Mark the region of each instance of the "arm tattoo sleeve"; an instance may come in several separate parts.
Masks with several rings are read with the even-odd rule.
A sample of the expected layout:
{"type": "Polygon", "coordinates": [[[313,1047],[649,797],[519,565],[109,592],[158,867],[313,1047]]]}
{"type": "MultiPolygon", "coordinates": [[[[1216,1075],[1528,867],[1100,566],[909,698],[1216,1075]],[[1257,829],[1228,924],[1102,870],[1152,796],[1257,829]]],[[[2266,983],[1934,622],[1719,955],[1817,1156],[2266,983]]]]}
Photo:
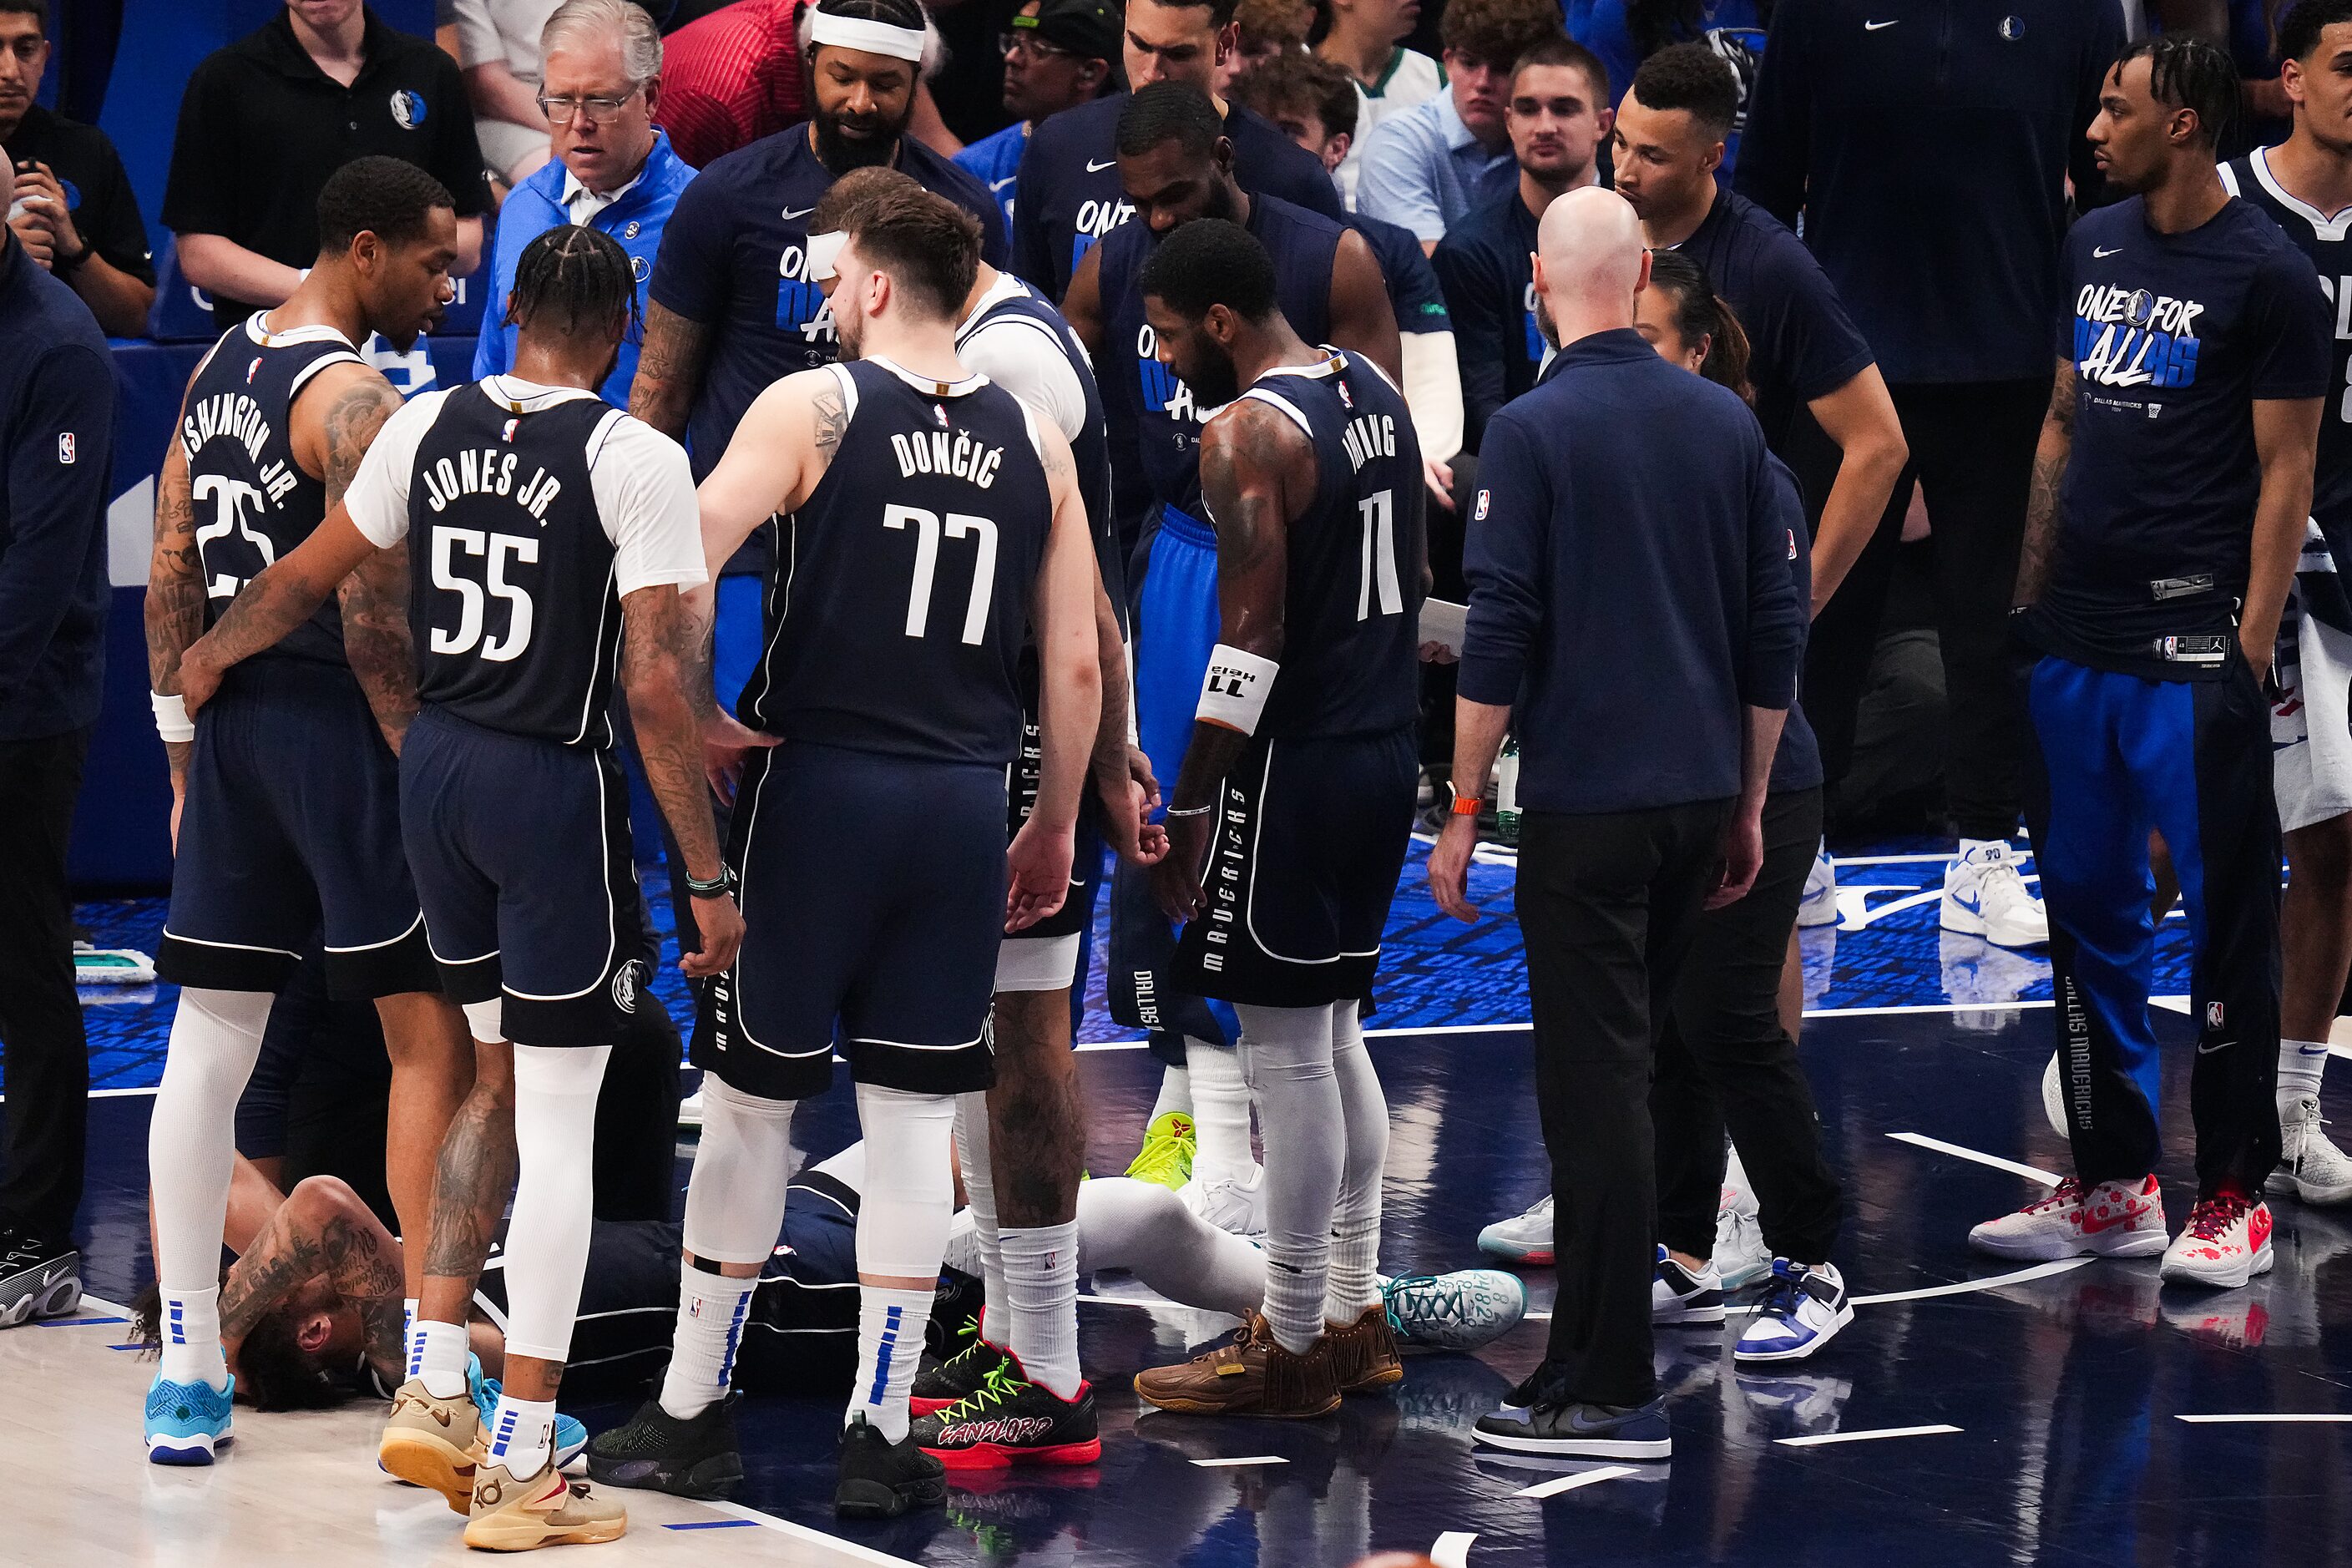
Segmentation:
{"type": "Polygon", "coordinates": [[[357,472],[366,452],[385,422],[401,405],[401,398],[380,375],[359,376],[329,405],[324,416],[324,482],[326,505],[331,510],[339,503],[357,472]]]}
{"type": "Polygon", "coordinates": [[[347,658],[390,744],[396,753],[418,707],[413,642],[408,610],[409,574],[406,542],[373,555],[340,585],[339,595],[347,658]]]}
{"type": "Polygon", "coordinates": [[[202,564],[195,541],[195,521],[190,482],[176,435],[161,472],[144,622],[152,689],[167,694],[179,691],[178,669],[183,654],[205,631],[205,597],[202,564]]]}
{"type": "Polygon", "coordinates": [[[2013,605],[2023,605],[2037,602],[2046,585],[2058,530],[2061,492],[2070,454],[2075,408],[2075,372],[2071,363],[2060,365],[2037,447],[2030,482],[2019,569],[2012,596],[2013,605]]]}
{"type": "Polygon", "coordinates": [[[629,397],[629,413],[675,439],[683,437],[688,415],[700,384],[711,334],[710,328],[647,300],[639,360],[629,397]]]}
{"type": "Polygon", "coordinates": [[[828,376],[813,395],[813,407],[815,422],[814,438],[817,450],[829,466],[849,425],[849,416],[837,385],[828,376]]]}
{"type": "MultiPolygon", "coordinates": [[[[628,698],[648,783],[678,845],[690,875],[699,878],[716,875],[721,861],[705,775],[691,672],[701,666],[706,646],[702,633],[674,585],[638,589],[625,599],[621,675],[628,698]]],[[[700,684],[709,684],[706,669],[700,684]]]]}

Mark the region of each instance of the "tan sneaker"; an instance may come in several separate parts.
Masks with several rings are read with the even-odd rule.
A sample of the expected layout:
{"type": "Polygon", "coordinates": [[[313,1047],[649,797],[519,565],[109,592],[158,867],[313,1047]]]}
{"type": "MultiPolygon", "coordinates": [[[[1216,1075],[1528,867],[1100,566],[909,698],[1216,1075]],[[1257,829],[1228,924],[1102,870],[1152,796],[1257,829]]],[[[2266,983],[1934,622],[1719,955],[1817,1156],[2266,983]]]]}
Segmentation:
{"type": "Polygon", "coordinates": [[[1184,1363],[1138,1373],[1133,1383],[1139,1398],[1161,1409],[1193,1415],[1254,1415],[1279,1417],[1313,1417],[1338,1410],[1341,1401],[1327,1336],[1308,1356],[1295,1355],[1280,1346],[1262,1314],[1253,1314],[1228,1342],[1184,1363]]]}
{"type": "Polygon", "coordinates": [[[478,1443],[480,1418],[477,1406],[465,1392],[446,1400],[430,1394],[420,1378],[411,1378],[398,1389],[379,1443],[379,1463],[386,1472],[403,1480],[442,1492],[453,1512],[467,1513],[480,1453],[478,1443]]]}
{"type": "Polygon", "coordinates": [[[1334,1378],[1341,1394],[1370,1392],[1393,1385],[1403,1380],[1404,1373],[1383,1304],[1370,1307],[1353,1322],[1340,1326],[1328,1322],[1316,1353],[1328,1355],[1332,1363],[1334,1378]]]}
{"type": "Polygon", "coordinates": [[[550,1545],[602,1543],[619,1539],[626,1531],[627,1521],[624,1505],[593,1493],[588,1483],[570,1481],[549,1462],[532,1478],[519,1481],[502,1466],[484,1461],[478,1468],[464,1542],[470,1548],[496,1551],[529,1551],[550,1545]]]}

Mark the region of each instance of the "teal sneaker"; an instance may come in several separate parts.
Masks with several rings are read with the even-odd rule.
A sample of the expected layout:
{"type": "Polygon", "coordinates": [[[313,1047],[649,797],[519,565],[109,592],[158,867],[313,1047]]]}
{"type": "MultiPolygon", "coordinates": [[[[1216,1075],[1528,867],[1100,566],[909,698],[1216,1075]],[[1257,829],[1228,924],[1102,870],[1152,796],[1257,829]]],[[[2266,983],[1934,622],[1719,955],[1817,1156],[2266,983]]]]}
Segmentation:
{"type": "Polygon", "coordinates": [[[232,1441],[233,1376],[226,1390],[215,1391],[208,1383],[178,1384],[157,1376],[151,1386],[145,1411],[145,1447],[152,1464],[206,1467],[214,1462],[215,1450],[232,1441]]]}
{"type": "MultiPolygon", "coordinates": [[[[479,1414],[482,1431],[489,1432],[501,1392],[500,1381],[485,1377],[478,1357],[469,1353],[467,1370],[468,1393],[479,1414]]],[[[560,1470],[585,1448],[589,1437],[583,1424],[560,1411],[553,1419],[553,1468],[560,1470]]]]}

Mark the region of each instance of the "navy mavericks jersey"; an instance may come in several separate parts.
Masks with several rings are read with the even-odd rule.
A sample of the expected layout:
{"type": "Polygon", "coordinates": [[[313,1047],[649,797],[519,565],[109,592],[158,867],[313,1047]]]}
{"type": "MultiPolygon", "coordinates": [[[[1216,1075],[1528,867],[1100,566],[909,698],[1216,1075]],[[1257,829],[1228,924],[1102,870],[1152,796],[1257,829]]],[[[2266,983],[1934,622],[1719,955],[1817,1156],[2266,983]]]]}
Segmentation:
{"type": "Polygon", "coordinates": [[[833,459],[808,500],[784,520],[768,600],[766,649],[739,711],[746,725],[794,740],[937,762],[1008,764],[1018,758],[1023,729],[1016,679],[1031,600],[1051,526],[1052,500],[1024,403],[981,375],[949,385],[913,374],[883,359],[833,365],[850,419],[833,459]]]}
{"type": "Polygon", "coordinates": [[[1536,384],[1549,347],[1537,323],[1531,258],[1536,245],[1537,222],[1515,184],[1499,197],[1479,207],[1448,231],[1431,257],[1451,316],[1464,395],[1465,446],[1475,453],[1487,420],[1505,404],[1523,395],[1536,384]]]}
{"type": "Polygon", "coordinates": [[[1020,291],[993,300],[961,323],[955,337],[959,347],[981,330],[1009,320],[1026,323],[1044,335],[1068,362],[1087,399],[1084,427],[1071,442],[1074,467],[1104,585],[1124,633],[1127,616],[1124,563],[1113,512],[1111,468],[1103,399],[1086,350],[1059,311],[1031,287],[1007,273],[1005,279],[1020,291]]]}
{"type": "MultiPolygon", "coordinates": [[[[1093,246],[1134,216],[1116,170],[1116,127],[1129,95],[1122,91],[1074,107],[1046,119],[1033,132],[1020,163],[1013,211],[1013,268],[1055,300],[1063,300],[1078,263],[1093,246]]],[[[1228,106],[1224,129],[1234,146],[1234,177],[1252,195],[1271,195],[1338,221],[1344,216],[1337,187],[1317,157],[1292,142],[1271,121],[1237,103],[1228,106]]]]}
{"type": "Polygon", "coordinates": [[[2076,415],[2050,579],[2036,613],[2021,619],[2042,651],[2116,671],[2170,679],[2218,677],[2234,654],[2233,619],[2245,591],[2261,472],[2252,427],[2252,402],[2321,397],[2332,366],[2331,312],[2310,262],[2258,207],[2234,197],[2198,229],[2167,236],[2150,227],[2138,196],[2086,214],[2066,238],[2058,351],[2074,367],[2076,415]]]}
{"type": "Polygon", "coordinates": [[[2338,629],[2352,632],[2352,604],[2336,574],[2352,569],[2352,212],[2331,218],[2289,194],[2269,168],[2266,149],[2257,149],[2247,157],[2222,166],[2221,178],[2230,191],[2264,211],[2313,263],[2334,309],[2331,372],[2319,431],[2311,516],[2325,536],[2336,573],[2305,573],[2301,581],[2305,603],[2316,616],[2338,629]]]}
{"type": "Polygon", "coordinates": [[[568,398],[531,413],[512,409],[476,383],[450,393],[418,445],[408,489],[412,623],[420,700],[487,728],[566,744],[609,744],[608,707],[623,624],[611,542],[590,481],[595,452],[623,413],[596,398],[568,398]]]}
{"type": "Polygon", "coordinates": [[[1377,733],[1413,725],[1419,714],[1418,621],[1423,600],[1422,571],[1424,549],[1422,456],[1402,394],[1370,360],[1326,347],[1329,359],[1312,367],[1283,367],[1259,378],[1242,396],[1278,409],[1305,433],[1314,447],[1318,490],[1309,507],[1288,525],[1285,618],[1281,667],[1255,733],[1260,739],[1377,733]]]}
{"type": "MultiPolygon", "coordinates": [[[[1098,274],[1108,362],[1104,389],[1118,515],[1124,531],[1132,533],[1142,513],[1155,500],[1198,514],[1198,439],[1205,413],[1183,382],[1159,362],[1139,282],[1141,267],[1159,241],[1145,225],[1124,226],[1105,241],[1098,274]]],[[[1247,229],[1265,245],[1276,266],[1278,306],[1300,337],[1313,343],[1329,337],[1329,292],[1334,259],[1343,231],[1336,222],[1275,197],[1251,196],[1247,229]]]]}
{"type": "MultiPolygon", "coordinates": [[[[308,538],[326,515],[324,483],[301,470],[289,444],[293,402],[316,374],[335,363],[364,362],[333,328],[313,325],[274,335],[263,330],[263,311],[225,332],[200,366],[189,388],[179,436],[188,471],[205,598],[206,626],[215,623],[247,581],[308,538]]],[[[346,663],[339,606],[331,598],[261,657],[288,656],[336,664],[346,663]]]]}
{"type": "MultiPolygon", "coordinates": [[[[839,350],[835,325],[820,287],[807,278],[807,217],[835,179],[811,148],[809,127],[803,122],[717,159],[685,188],[667,223],[650,284],[651,300],[712,331],[708,363],[686,432],[697,480],[714,468],[745,409],[775,379],[834,362],[839,350]]],[[[985,188],[968,172],[910,138],[901,140],[894,167],[973,214],[982,224],[982,258],[1000,266],[1006,260],[1001,212],[985,188]]]]}

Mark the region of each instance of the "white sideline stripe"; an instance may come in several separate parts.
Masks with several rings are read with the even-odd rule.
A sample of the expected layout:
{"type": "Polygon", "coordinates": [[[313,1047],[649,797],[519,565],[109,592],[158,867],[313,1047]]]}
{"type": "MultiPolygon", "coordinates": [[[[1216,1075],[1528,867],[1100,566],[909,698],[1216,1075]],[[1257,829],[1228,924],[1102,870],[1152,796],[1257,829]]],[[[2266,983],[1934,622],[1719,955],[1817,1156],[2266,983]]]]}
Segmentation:
{"type": "MultiPolygon", "coordinates": [[[[1850,1304],[1856,1307],[1937,1298],[1998,1289],[2023,1283],[2074,1269],[2096,1260],[2086,1256],[2034,1265],[2017,1271],[1942,1285],[1901,1291],[1850,1297],[1850,1304]]],[[[1760,1310],[1756,1304],[1727,1307],[1727,1316],[1750,1315],[1760,1310]]],[[[1525,1312],[1523,1321],[1549,1321],[1553,1314],[1547,1310],[1525,1312]]]]}
{"type": "Polygon", "coordinates": [[[693,1500],[702,1507],[729,1518],[745,1521],[800,1541],[818,1544],[849,1557],[887,1568],[921,1568],[920,1564],[791,1521],[785,1520],[741,1504],[714,1500],[693,1500]]]}
{"type": "Polygon", "coordinates": [[[2352,1424],[2352,1414],[2328,1413],[2283,1413],[2262,1414],[2178,1414],[2175,1419],[2192,1424],[2352,1424]]]}
{"type": "Polygon", "coordinates": [[[2055,1173],[2035,1167],[1915,1132],[1898,1131],[1885,1134],[1891,1139],[1968,1160],[2024,1176],[2048,1187],[2056,1188],[2062,1178],[2055,1173]]]}
{"type": "Polygon", "coordinates": [[[1551,1497],[1589,1485],[1639,1473],[1633,1466],[1612,1466],[1590,1471],[1559,1477],[1524,1489],[1513,1494],[1516,1498],[1538,1500],[1551,1497]]]}
{"type": "Polygon", "coordinates": [[[1195,1467],[1211,1468],[1248,1467],[1272,1465],[1286,1465],[1289,1461],[1281,1456],[1260,1456],[1194,1459],[1190,1462],[1195,1467]]]}
{"type": "Polygon", "coordinates": [[[1449,1531],[1441,1534],[1431,1548],[1428,1555],[1434,1568],[1465,1568],[1468,1550],[1476,1538],[1476,1532],[1449,1531]]]}
{"type": "Polygon", "coordinates": [[[1964,1429],[1947,1424],[1937,1424],[1889,1428],[1822,1434],[1775,1440],[1778,1445],[1801,1447],[1831,1445],[1850,1442],[1958,1433],[1964,1429]]]}
{"type": "Polygon", "coordinates": [[[81,1307],[95,1308],[102,1312],[129,1317],[132,1315],[132,1308],[84,1292],[80,1299],[81,1307]]]}

